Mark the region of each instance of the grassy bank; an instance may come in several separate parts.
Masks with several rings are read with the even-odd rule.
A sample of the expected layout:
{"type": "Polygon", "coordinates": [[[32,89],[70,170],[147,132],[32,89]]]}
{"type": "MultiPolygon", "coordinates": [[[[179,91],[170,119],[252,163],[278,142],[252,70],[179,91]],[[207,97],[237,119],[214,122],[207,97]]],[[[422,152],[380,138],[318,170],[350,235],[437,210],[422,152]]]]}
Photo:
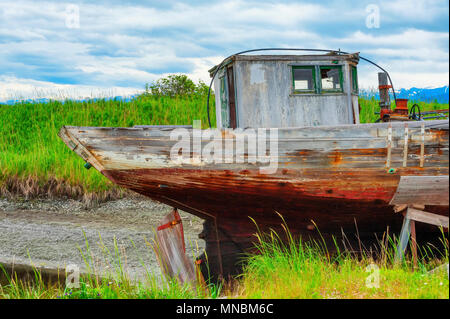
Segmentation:
{"type": "MultiPolygon", "coordinates": [[[[171,97],[147,95],[128,102],[117,100],[96,100],[84,102],[70,100],[63,102],[53,101],[46,103],[17,103],[13,105],[0,105],[0,176],[0,196],[22,195],[28,198],[42,195],[47,196],[65,196],[88,199],[92,197],[103,199],[120,197],[123,193],[95,170],[87,170],[83,168],[84,161],[68,149],[56,135],[62,125],[85,126],[118,126],[126,127],[141,124],[152,125],[175,124],[192,124],[193,120],[200,119],[204,128],[207,126],[206,97],[199,95],[192,97],[171,97]]],[[[373,113],[378,110],[378,103],[375,99],[370,100],[360,99],[361,112],[360,119],[362,123],[373,122],[379,117],[373,113]]],[[[420,102],[421,110],[427,110],[448,108],[448,104],[426,103],[420,102]]],[[[211,99],[211,122],[215,124],[214,100],[211,99]]]]}

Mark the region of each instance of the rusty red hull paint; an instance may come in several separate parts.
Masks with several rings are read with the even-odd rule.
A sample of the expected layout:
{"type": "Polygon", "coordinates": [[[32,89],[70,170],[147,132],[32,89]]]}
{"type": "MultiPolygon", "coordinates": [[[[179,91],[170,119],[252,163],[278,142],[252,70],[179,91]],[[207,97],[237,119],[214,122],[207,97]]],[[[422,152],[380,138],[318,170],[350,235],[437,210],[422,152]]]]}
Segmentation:
{"type": "MultiPolygon", "coordinates": [[[[196,215],[206,218],[212,215],[224,222],[230,217],[233,224],[234,218],[243,219],[250,217],[261,218],[276,211],[286,217],[307,222],[311,220],[324,222],[322,226],[327,229],[333,228],[334,222],[339,228],[347,223],[354,224],[354,218],[361,222],[368,221],[373,229],[377,223],[384,226],[383,220],[390,221],[395,216],[389,203],[396,190],[400,176],[389,174],[384,170],[359,170],[334,172],[314,171],[302,172],[298,171],[275,175],[261,175],[256,171],[237,171],[167,168],[165,169],[138,169],[106,171],[102,173],[115,183],[157,200],[171,200],[193,208],[196,215]]],[[[293,229],[303,227],[292,224],[293,229]]]]}
{"type": "MultiPolygon", "coordinates": [[[[222,250],[227,250],[229,259],[239,251],[251,248],[255,240],[256,227],[252,218],[262,231],[274,230],[283,234],[282,221],[276,212],[280,213],[286,221],[289,228],[294,235],[317,239],[316,225],[329,244],[332,243],[331,236],[339,237],[344,231],[351,239],[357,228],[360,238],[375,240],[375,234],[385,232],[388,226],[398,234],[402,221],[402,215],[394,213],[389,203],[396,190],[400,176],[389,174],[384,170],[358,170],[334,172],[314,171],[283,171],[273,176],[260,175],[257,171],[235,171],[188,169],[137,169],[133,170],[114,170],[102,172],[113,182],[154,199],[196,215],[210,221],[215,220],[219,231],[221,244],[229,247],[222,250]]],[[[448,207],[429,207],[433,211],[448,215],[448,207]]],[[[209,257],[220,254],[214,245],[209,244],[209,257]]],[[[215,233],[211,230],[206,241],[216,242],[215,233]]],[[[219,252],[226,259],[227,253],[219,252]]],[[[426,227],[422,231],[434,230],[426,227]]],[[[223,268],[234,270],[233,266],[223,268]]]]}

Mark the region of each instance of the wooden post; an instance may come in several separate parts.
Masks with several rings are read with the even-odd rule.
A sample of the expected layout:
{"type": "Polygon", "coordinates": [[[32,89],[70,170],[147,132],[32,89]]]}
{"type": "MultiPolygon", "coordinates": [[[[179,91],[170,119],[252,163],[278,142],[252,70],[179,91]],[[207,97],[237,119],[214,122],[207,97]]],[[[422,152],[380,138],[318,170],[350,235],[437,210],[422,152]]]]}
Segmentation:
{"type": "Polygon", "coordinates": [[[413,258],[414,267],[416,268],[418,267],[417,252],[416,234],[415,225],[415,221],[413,220],[412,219],[410,223],[411,237],[411,247],[413,258]]]}
{"type": "Polygon", "coordinates": [[[185,249],[183,229],[180,216],[176,208],[174,210],[163,218],[162,222],[156,231],[154,244],[151,246],[154,250],[161,268],[165,276],[169,278],[178,278],[181,285],[188,283],[196,284],[196,272],[193,260],[189,260],[185,253],[185,249]]]}
{"type": "Polygon", "coordinates": [[[408,244],[409,239],[411,230],[411,225],[410,220],[407,216],[407,212],[404,216],[403,223],[400,236],[399,243],[397,248],[396,261],[402,261],[403,259],[404,253],[408,244]]]}

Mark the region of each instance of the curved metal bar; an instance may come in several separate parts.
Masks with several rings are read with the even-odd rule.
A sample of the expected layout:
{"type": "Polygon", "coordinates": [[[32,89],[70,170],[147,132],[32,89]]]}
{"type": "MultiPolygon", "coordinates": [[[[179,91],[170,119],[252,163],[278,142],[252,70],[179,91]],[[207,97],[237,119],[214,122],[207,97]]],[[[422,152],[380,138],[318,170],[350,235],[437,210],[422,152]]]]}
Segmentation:
{"type": "MultiPolygon", "coordinates": [[[[334,52],[340,54],[351,54],[340,50],[318,49],[296,48],[261,48],[259,49],[252,49],[238,52],[227,57],[220,63],[214,72],[209,86],[207,98],[207,114],[209,127],[211,128],[210,111],[209,106],[209,102],[211,90],[212,85],[216,75],[223,65],[225,61],[234,56],[247,53],[261,51],[300,51],[323,52],[334,52]]],[[[370,60],[361,56],[359,56],[360,59],[365,61],[377,67],[385,73],[386,73],[392,88],[395,103],[396,105],[396,96],[393,84],[391,79],[387,71],[377,64],[370,60]]]]}

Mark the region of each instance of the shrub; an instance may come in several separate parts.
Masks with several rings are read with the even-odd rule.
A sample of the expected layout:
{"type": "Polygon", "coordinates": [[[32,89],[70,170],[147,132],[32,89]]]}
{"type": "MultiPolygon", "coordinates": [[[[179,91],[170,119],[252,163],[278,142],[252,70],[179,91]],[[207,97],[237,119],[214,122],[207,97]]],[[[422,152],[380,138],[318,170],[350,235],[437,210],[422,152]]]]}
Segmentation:
{"type": "Polygon", "coordinates": [[[166,77],[158,79],[157,81],[152,84],[146,84],[145,89],[144,95],[169,96],[169,97],[184,96],[205,96],[208,92],[209,87],[201,80],[196,84],[186,75],[178,75],[174,74],[166,77]]]}

